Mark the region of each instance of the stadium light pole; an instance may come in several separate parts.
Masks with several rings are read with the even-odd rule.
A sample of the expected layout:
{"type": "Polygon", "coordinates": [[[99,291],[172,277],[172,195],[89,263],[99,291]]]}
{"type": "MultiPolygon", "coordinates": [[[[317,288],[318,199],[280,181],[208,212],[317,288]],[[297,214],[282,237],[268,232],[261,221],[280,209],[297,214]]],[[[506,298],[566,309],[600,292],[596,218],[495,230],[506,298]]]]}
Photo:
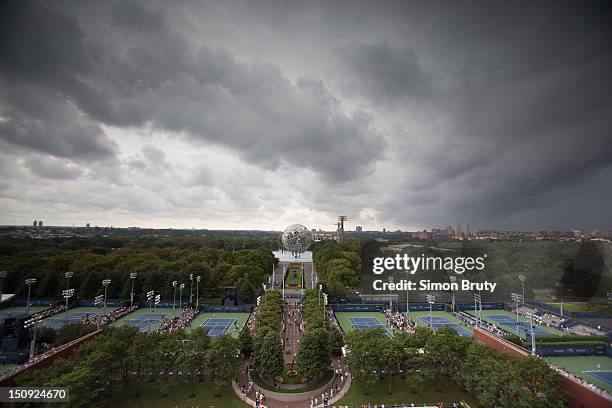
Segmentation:
{"type": "Polygon", "coordinates": [[[321,296],[322,286],[320,283],[319,288],[318,304],[320,307],[321,303],[321,296]]]}
{"type": "Polygon", "coordinates": [[[30,362],[34,358],[36,341],[37,329],[39,325],[42,320],[42,317],[36,317],[29,319],[24,322],[24,328],[33,328],[34,333],[33,334],[33,338],[31,343],[29,356],[29,360],[30,362]]]}
{"type": "Polygon", "coordinates": [[[1,272],[0,270],[0,303],[2,302],[3,290],[3,283],[5,278],[7,277],[8,273],[6,270],[2,270],[1,272]]]}
{"type": "Polygon", "coordinates": [[[282,284],[282,297],[284,303],[285,297],[285,279],[286,269],[286,265],[283,265],[283,269],[282,284]]]}
{"type": "Polygon", "coordinates": [[[518,278],[521,283],[522,292],[522,296],[523,304],[525,303],[525,289],[524,285],[526,280],[526,276],[522,274],[521,274],[517,276],[519,277],[518,278]]]}
{"type": "Polygon", "coordinates": [[[481,305],[481,297],[480,293],[475,293],[473,294],[475,310],[476,322],[476,326],[479,327],[481,326],[481,322],[482,316],[481,317],[479,313],[478,306],[476,306],[480,303],[481,305]]]}
{"type": "Polygon", "coordinates": [[[108,313],[107,312],[107,289],[111,282],[111,280],[110,279],[106,279],[102,281],[102,285],[104,286],[104,314],[108,313]]]}
{"type": "Polygon", "coordinates": [[[433,331],[432,314],[432,307],[435,302],[435,296],[430,294],[429,294],[427,295],[426,296],[427,301],[429,304],[430,308],[429,313],[430,327],[433,331]]]}
{"type": "Polygon", "coordinates": [[[137,277],[138,274],[136,273],[130,273],[131,284],[130,303],[130,307],[133,307],[134,289],[134,282],[137,277]]]}
{"type": "Polygon", "coordinates": [[[179,309],[183,310],[182,309],[182,292],[185,287],[185,284],[183,283],[181,283],[179,287],[179,309]]]}
{"type": "Polygon", "coordinates": [[[175,279],[172,283],[174,295],[173,296],[173,309],[177,308],[176,307],[176,291],[178,283],[175,279]]]}
{"type": "MultiPolygon", "coordinates": [[[[95,297],[94,302],[95,306],[99,309],[101,308],[104,302],[104,297],[103,295],[99,295],[95,297]]],[[[100,330],[100,314],[98,311],[97,318],[97,329],[100,330]]]]}
{"type": "Polygon", "coordinates": [[[457,277],[453,275],[454,276],[450,276],[449,279],[452,284],[451,288],[452,292],[452,308],[453,312],[456,312],[455,307],[455,293],[454,284],[456,283],[457,279],[457,277]]]}
{"type": "Polygon", "coordinates": [[[199,307],[199,284],[201,280],[201,276],[198,275],[196,278],[196,311],[199,307]]]}
{"type": "Polygon", "coordinates": [[[562,282],[561,283],[560,281],[555,283],[555,287],[559,288],[560,296],[561,300],[560,307],[560,313],[562,318],[564,318],[564,312],[563,308],[564,304],[564,297],[563,290],[564,286],[562,282]]]}
{"type": "Polygon", "coordinates": [[[521,295],[516,293],[511,293],[511,297],[514,302],[515,302],[516,306],[516,332],[517,336],[520,336],[519,329],[519,319],[518,308],[519,303],[521,300],[521,295]]]}
{"type": "Polygon", "coordinates": [[[70,283],[70,278],[74,276],[74,272],[68,271],[69,272],[65,272],[65,277],[67,281],[67,285],[66,290],[69,290],[70,288],[69,281],[70,283]]]}
{"type": "Polygon", "coordinates": [[[68,322],[68,304],[69,300],[74,294],[75,290],[73,289],[69,289],[62,291],[62,294],[65,299],[65,319],[66,325],[68,322]]]}
{"type": "Polygon", "coordinates": [[[328,303],[328,295],[324,293],[323,294],[323,320],[327,319],[326,318],[326,307],[328,303]]]}
{"type": "Polygon", "coordinates": [[[152,301],[154,297],[154,291],[151,290],[146,293],[147,300],[149,303],[151,313],[153,310],[152,301]]]}
{"type": "Polygon", "coordinates": [[[161,302],[161,294],[159,293],[155,296],[154,303],[155,306],[154,311],[156,312],[157,305],[161,302]]]}
{"type": "Polygon", "coordinates": [[[481,292],[479,289],[478,294],[480,299],[479,302],[479,317],[481,325],[482,325],[482,301],[481,292]]]}
{"type": "Polygon", "coordinates": [[[191,274],[189,275],[190,285],[190,305],[193,305],[193,274],[191,274]]]}
{"type": "Polygon", "coordinates": [[[410,321],[410,317],[409,300],[409,285],[406,285],[406,302],[407,300],[406,309],[406,317],[409,324],[410,321]]]}
{"type": "Polygon", "coordinates": [[[29,315],[30,309],[30,302],[31,286],[36,283],[37,279],[35,278],[29,278],[31,279],[26,279],[25,282],[28,287],[27,306],[27,312],[29,315]]]}

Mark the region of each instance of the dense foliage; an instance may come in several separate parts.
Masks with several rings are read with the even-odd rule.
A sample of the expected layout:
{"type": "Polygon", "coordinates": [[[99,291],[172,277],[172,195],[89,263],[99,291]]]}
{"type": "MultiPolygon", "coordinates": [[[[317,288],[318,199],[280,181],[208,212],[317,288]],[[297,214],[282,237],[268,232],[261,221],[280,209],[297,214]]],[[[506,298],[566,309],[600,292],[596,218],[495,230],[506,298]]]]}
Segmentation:
{"type": "Polygon", "coordinates": [[[134,328],[115,328],[107,327],[97,338],[79,348],[70,359],[58,359],[49,368],[25,373],[16,380],[20,386],[69,387],[71,395],[71,406],[100,406],[104,400],[125,392],[137,392],[145,381],[158,384],[161,396],[166,395],[171,387],[181,384],[191,384],[193,393],[193,385],[196,378],[200,380],[207,378],[215,383],[217,390],[227,385],[238,376],[240,361],[238,340],[226,335],[217,337],[212,341],[203,329],[195,329],[192,333],[180,332],[162,334],[154,333],[142,333],[134,328]]]}
{"type": "Polygon", "coordinates": [[[201,276],[200,296],[210,298],[221,297],[221,291],[215,289],[237,285],[238,295],[247,300],[253,300],[266,280],[275,260],[270,249],[272,240],[264,238],[241,239],[196,237],[152,238],[109,238],[97,237],[37,240],[25,239],[0,238],[0,268],[9,271],[5,282],[4,291],[24,296],[28,293],[23,279],[35,277],[38,281],[32,288],[32,296],[58,298],[66,283],[64,276],[65,271],[75,272],[69,284],[76,289],[76,298],[91,299],[101,292],[101,280],[111,279],[107,297],[127,299],[131,290],[130,273],[138,273],[134,288],[137,297],[142,299],[147,290],[160,291],[163,299],[173,299],[172,281],[176,280],[189,286],[188,275],[201,276]]]}
{"type": "Polygon", "coordinates": [[[472,393],[483,406],[509,407],[563,407],[566,396],[558,390],[559,375],[549,367],[544,360],[532,357],[516,358],[460,336],[453,329],[445,328],[433,332],[427,328],[418,328],[415,334],[400,332],[393,337],[388,337],[383,329],[356,330],[350,333],[347,340],[348,355],[347,360],[349,368],[355,379],[359,379],[367,385],[371,385],[383,379],[388,379],[390,384],[393,377],[401,376],[405,378],[408,386],[413,393],[418,393],[427,381],[440,385],[441,377],[452,378],[461,386],[472,393]]]}
{"type": "Polygon", "coordinates": [[[324,284],[326,292],[331,298],[340,299],[347,295],[346,288],[359,288],[360,282],[361,261],[360,254],[362,240],[347,240],[341,243],[333,241],[325,241],[315,245],[313,259],[319,280],[324,284]]]}

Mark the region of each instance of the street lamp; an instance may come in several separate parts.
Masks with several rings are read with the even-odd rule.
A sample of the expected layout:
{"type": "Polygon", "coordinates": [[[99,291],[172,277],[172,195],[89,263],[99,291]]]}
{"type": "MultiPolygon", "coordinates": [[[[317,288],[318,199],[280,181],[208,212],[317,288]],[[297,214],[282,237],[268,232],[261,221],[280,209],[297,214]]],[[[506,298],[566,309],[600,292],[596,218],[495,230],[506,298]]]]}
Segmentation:
{"type": "Polygon", "coordinates": [[[524,285],[526,278],[526,276],[522,274],[518,275],[518,278],[521,283],[522,291],[522,295],[523,305],[525,301],[525,290],[524,285]]]}
{"type": "Polygon", "coordinates": [[[130,273],[131,284],[130,303],[130,307],[133,307],[134,289],[134,282],[137,277],[138,274],[136,273],[130,273]]]}
{"type": "Polygon", "coordinates": [[[318,304],[320,307],[321,301],[321,296],[322,286],[320,283],[319,288],[318,304]]]}
{"type": "Polygon", "coordinates": [[[29,313],[30,309],[30,302],[31,286],[37,282],[36,278],[29,278],[31,279],[26,279],[25,282],[28,287],[27,307],[27,313],[29,313]]]}
{"type": "Polygon", "coordinates": [[[451,286],[452,294],[452,308],[453,312],[456,312],[455,307],[455,293],[454,284],[456,283],[457,279],[457,277],[453,275],[454,276],[449,276],[449,279],[452,284],[451,286]]]}
{"type": "Polygon", "coordinates": [[[30,319],[29,319],[24,322],[24,328],[33,328],[34,332],[33,334],[33,338],[31,343],[30,350],[29,361],[32,361],[35,352],[35,348],[37,329],[42,320],[42,317],[34,317],[30,319]]]}
{"type": "Polygon", "coordinates": [[[65,319],[66,325],[68,322],[68,306],[69,298],[73,296],[75,291],[74,289],[67,289],[62,291],[62,294],[65,299],[66,304],[65,305],[65,319]]]}
{"type": "Polygon", "coordinates": [[[181,283],[179,287],[179,307],[182,311],[182,292],[185,287],[185,284],[183,283],[181,283]]]}
{"type": "Polygon", "coordinates": [[[511,293],[511,297],[514,302],[515,302],[516,306],[516,333],[518,337],[519,335],[519,314],[518,312],[519,304],[522,300],[522,296],[519,294],[515,293],[511,293]]]}
{"type": "Polygon", "coordinates": [[[102,285],[104,286],[104,314],[106,314],[107,310],[107,289],[111,282],[111,280],[110,279],[106,279],[102,281],[102,285]]]}
{"type": "Polygon", "coordinates": [[[199,284],[201,280],[201,276],[198,275],[196,278],[196,311],[199,307],[199,284]]]}
{"type": "Polygon", "coordinates": [[[6,270],[2,270],[1,272],[0,270],[0,303],[2,302],[3,290],[3,282],[6,277],[7,277],[8,273],[6,270]]]}
{"type": "Polygon", "coordinates": [[[427,296],[426,294],[427,303],[429,303],[430,308],[429,313],[430,327],[433,331],[432,314],[432,306],[435,302],[435,296],[430,294],[428,294],[427,296]]]}
{"type": "Polygon", "coordinates": [[[69,272],[65,272],[65,277],[67,281],[67,285],[66,289],[68,290],[70,289],[70,285],[69,284],[70,278],[74,276],[74,272],[73,272],[67,271],[69,272]]]}
{"type": "Polygon", "coordinates": [[[174,290],[173,305],[173,309],[175,309],[176,305],[176,291],[178,283],[176,280],[172,282],[172,285],[174,290]]]}
{"type": "Polygon", "coordinates": [[[147,300],[149,303],[150,307],[150,311],[154,310],[153,309],[152,303],[155,293],[154,295],[154,291],[148,291],[146,294],[147,300]]]}
{"type": "Polygon", "coordinates": [[[564,317],[564,313],[563,309],[564,303],[564,292],[563,294],[564,285],[563,283],[559,281],[554,284],[559,290],[561,300],[560,307],[560,313],[562,318],[564,317]]]}

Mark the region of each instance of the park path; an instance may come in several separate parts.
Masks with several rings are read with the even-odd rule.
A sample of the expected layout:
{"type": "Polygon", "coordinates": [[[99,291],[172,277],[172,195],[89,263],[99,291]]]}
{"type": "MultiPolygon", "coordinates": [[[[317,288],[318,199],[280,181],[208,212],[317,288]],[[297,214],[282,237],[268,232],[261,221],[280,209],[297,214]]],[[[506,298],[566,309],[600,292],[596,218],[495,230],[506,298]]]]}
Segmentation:
{"type": "MultiPolygon", "coordinates": [[[[340,370],[341,374],[335,375],[332,381],[324,387],[314,391],[298,394],[276,393],[265,390],[252,383],[249,393],[245,394],[240,390],[249,388],[250,381],[248,372],[249,362],[245,362],[241,368],[241,375],[233,385],[235,391],[240,398],[251,406],[256,406],[255,401],[257,391],[262,392],[265,396],[260,406],[271,408],[311,408],[311,398],[317,398],[317,407],[322,407],[323,393],[326,393],[331,405],[347,392],[351,383],[351,378],[346,369],[344,362],[340,359],[334,358],[332,362],[332,370],[340,370]]],[[[283,354],[285,363],[291,363],[295,361],[299,347],[299,341],[303,327],[302,315],[300,307],[294,299],[289,299],[284,312],[280,331],[285,345],[283,354]]]]}

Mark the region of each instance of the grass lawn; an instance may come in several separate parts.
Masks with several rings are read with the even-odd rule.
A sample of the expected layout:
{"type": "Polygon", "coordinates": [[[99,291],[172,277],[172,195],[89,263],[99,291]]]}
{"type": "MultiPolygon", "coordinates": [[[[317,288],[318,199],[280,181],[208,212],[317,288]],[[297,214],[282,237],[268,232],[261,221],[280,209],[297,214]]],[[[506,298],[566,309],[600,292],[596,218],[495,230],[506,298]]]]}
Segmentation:
{"type": "Polygon", "coordinates": [[[187,328],[188,332],[196,328],[201,327],[206,320],[210,318],[224,318],[235,319],[238,325],[239,330],[235,330],[233,323],[229,328],[226,333],[232,336],[237,338],[241,330],[246,323],[250,314],[248,313],[240,313],[212,312],[205,312],[198,315],[191,323],[190,327],[187,328]]]}
{"type": "Polygon", "coordinates": [[[293,267],[293,266],[289,268],[285,282],[285,286],[291,288],[300,288],[301,286],[301,270],[299,266],[295,267],[293,267]]]}
{"type": "Polygon", "coordinates": [[[187,397],[191,390],[190,384],[171,387],[169,394],[165,397],[161,397],[158,384],[147,384],[143,386],[139,397],[133,397],[129,393],[117,396],[109,402],[109,406],[127,408],[136,407],[151,408],[180,407],[198,407],[207,408],[211,407],[220,408],[244,408],[249,406],[241,401],[230,386],[222,389],[220,397],[214,397],[214,386],[210,383],[204,382],[200,383],[196,382],[194,387],[196,396],[192,398],[187,397]]]}
{"type": "Polygon", "coordinates": [[[432,405],[436,405],[440,402],[452,402],[465,401],[472,407],[480,406],[472,399],[470,394],[462,391],[459,388],[451,379],[442,377],[440,387],[441,392],[436,392],[436,387],[434,383],[427,382],[422,390],[418,393],[414,394],[408,390],[405,380],[397,377],[392,379],[392,394],[388,394],[388,380],[382,380],[374,384],[369,386],[369,394],[365,396],[364,392],[366,388],[364,383],[359,380],[353,380],[350,388],[346,395],[336,404],[359,405],[370,402],[379,406],[384,403],[386,405],[399,404],[397,405],[414,403],[417,406],[421,406],[425,403],[432,405]]]}
{"type": "Polygon", "coordinates": [[[253,382],[262,388],[271,391],[279,393],[303,393],[312,391],[322,387],[327,384],[332,380],[334,372],[330,370],[326,373],[320,380],[315,383],[309,384],[299,388],[277,388],[263,381],[259,376],[257,372],[253,370],[250,373],[250,377],[253,382]]]}
{"type": "MultiPolygon", "coordinates": [[[[514,325],[513,326],[498,323],[493,320],[487,318],[488,315],[505,315],[509,317],[514,320],[516,319],[516,313],[511,312],[503,310],[482,310],[483,319],[498,326],[503,328],[513,334],[517,331],[514,325]]],[[[564,336],[567,334],[552,327],[543,326],[536,323],[534,326],[538,327],[547,332],[551,335],[564,336]]],[[[519,315],[519,321],[525,322],[529,322],[529,319],[523,316],[519,315]]],[[[468,314],[475,315],[474,310],[469,310],[471,311],[466,311],[468,314]]],[[[536,333],[536,337],[538,336],[536,333]]]]}
{"type": "Polygon", "coordinates": [[[140,308],[133,312],[110,324],[110,326],[116,327],[120,327],[124,325],[129,321],[138,317],[144,314],[153,313],[162,313],[165,315],[164,318],[158,321],[150,327],[152,331],[157,330],[163,320],[180,315],[182,310],[178,308],[174,309],[170,308],[158,308],[152,312],[150,308],[140,308]]]}
{"type": "Polygon", "coordinates": [[[384,328],[391,330],[387,325],[387,318],[383,313],[379,312],[336,312],[335,314],[340,325],[345,334],[347,334],[354,330],[355,330],[352,325],[349,319],[351,317],[361,318],[372,317],[378,320],[384,328]]]}
{"type": "Polygon", "coordinates": [[[598,371],[597,364],[600,364],[600,371],[612,371],[612,358],[605,356],[570,356],[568,357],[546,357],[545,359],[558,366],[562,367],[591,383],[611,393],[612,393],[612,385],[604,383],[604,382],[584,372],[587,371],[598,371]]]}

